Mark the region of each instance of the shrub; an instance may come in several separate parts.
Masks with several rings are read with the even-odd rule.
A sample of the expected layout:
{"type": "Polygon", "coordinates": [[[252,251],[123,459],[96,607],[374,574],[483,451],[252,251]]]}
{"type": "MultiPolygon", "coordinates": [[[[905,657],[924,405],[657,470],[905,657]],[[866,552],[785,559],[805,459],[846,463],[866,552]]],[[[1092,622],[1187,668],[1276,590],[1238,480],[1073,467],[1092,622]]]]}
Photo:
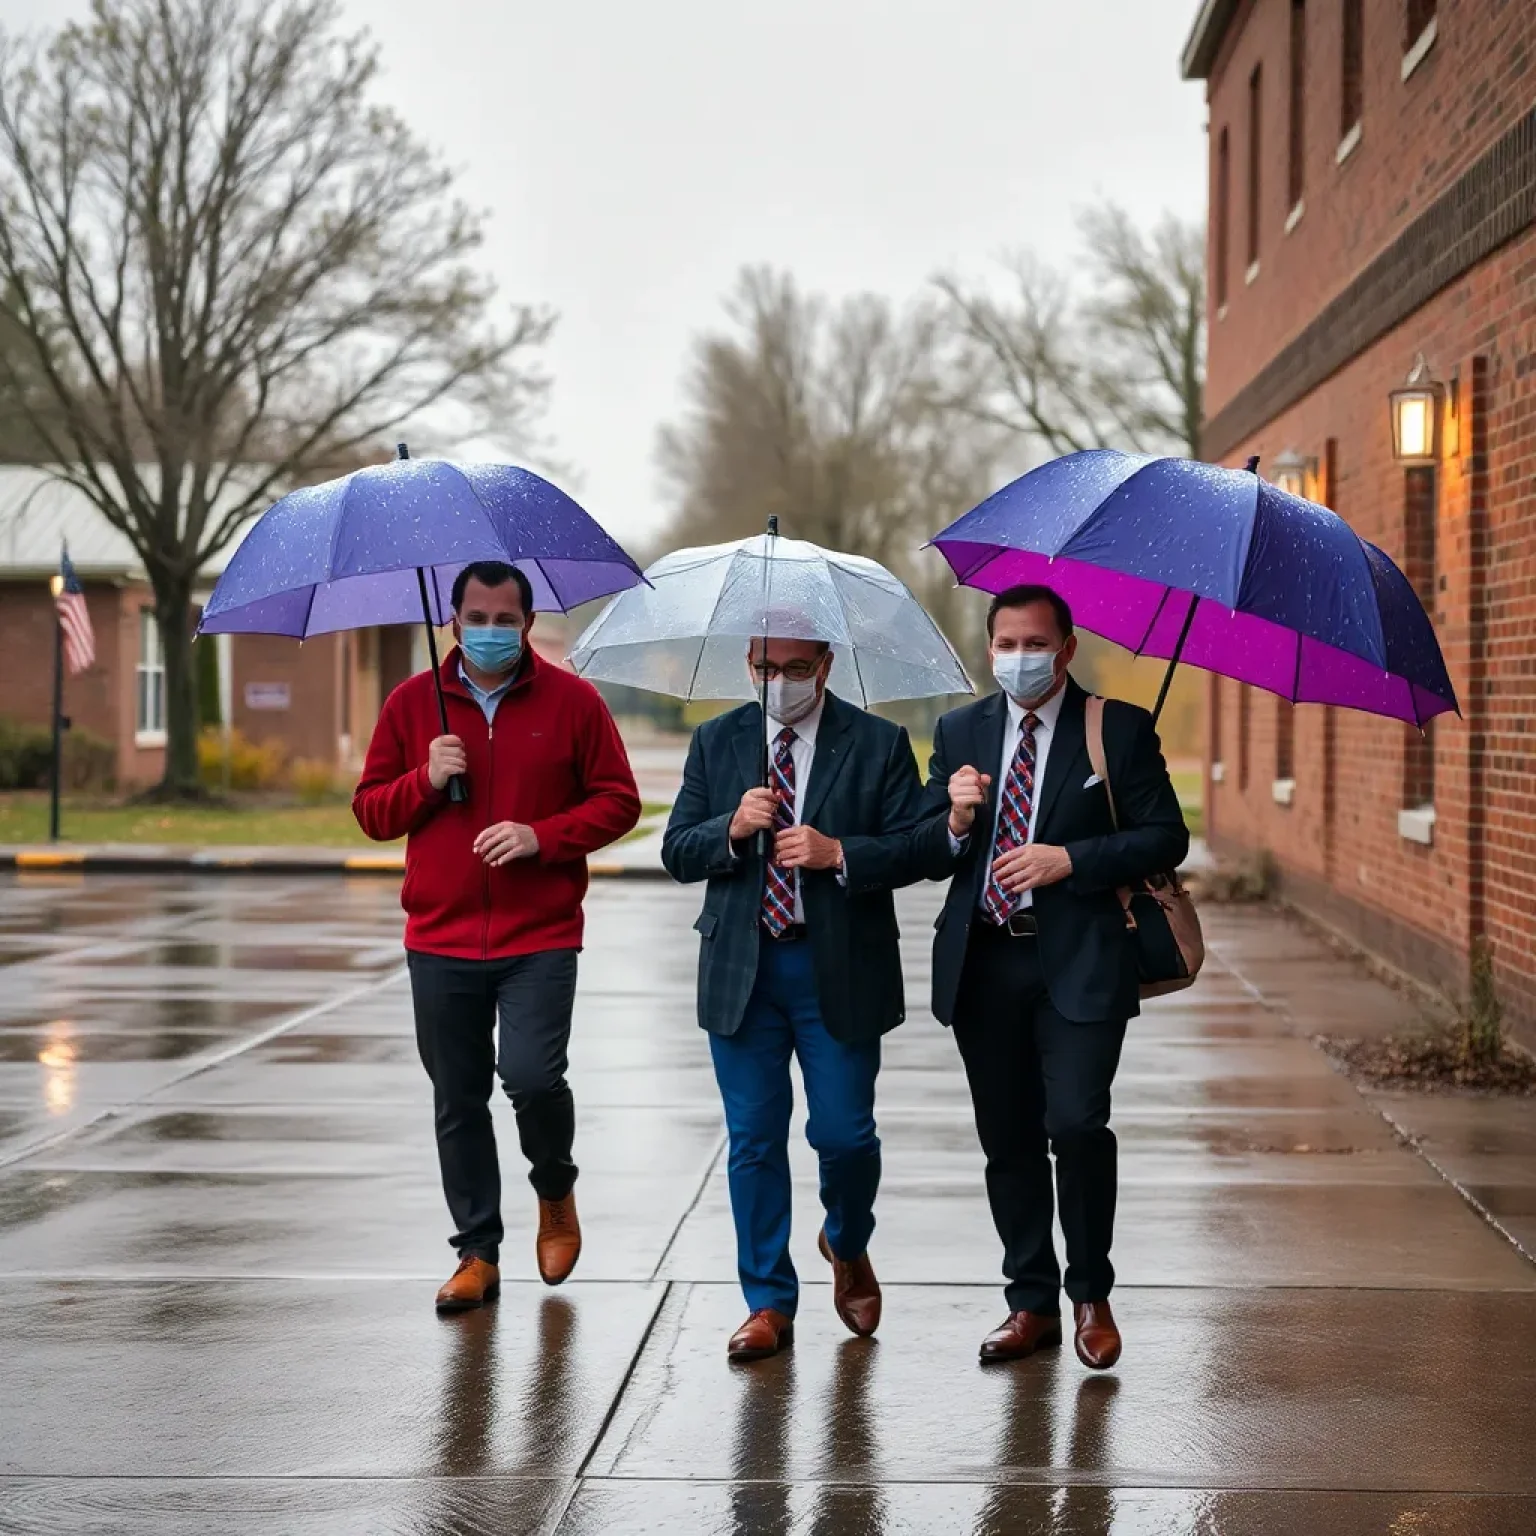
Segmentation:
{"type": "Polygon", "coordinates": [[[235,790],[258,791],[273,789],[282,781],[285,765],[283,750],[277,743],[254,743],[237,730],[230,731],[226,758],[226,746],[222,729],[209,726],[200,733],[198,747],[200,777],[205,785],[213,788],[228,787],[235,790]]]}
{"type": "Polygon", "coordinates": [[[290,770],[291,782],[301,801],[308,805],[318,805],[331,797],[335,790],[335,775],[332,765],[322,760],[308,759],[298,759],[293,762],[290,770]]]}
{"type": "MultiPolygon", "coordinates": [[[[50,788],[52,773],[52,742],[50,729],[0,718],[0,790],[37,790],[50,788]]],[[[116,752],[111,742],[90,732],[73,727],[64,734],[61,778],[64,789],[77,790],[109,788],[115,779],[116,752]]]]}
{"type": "Polygon", "coordinates": [[[47,786],[51,772],[51,736],[47,729],[0,718],[0,790],[33,789],[47,786]]]}

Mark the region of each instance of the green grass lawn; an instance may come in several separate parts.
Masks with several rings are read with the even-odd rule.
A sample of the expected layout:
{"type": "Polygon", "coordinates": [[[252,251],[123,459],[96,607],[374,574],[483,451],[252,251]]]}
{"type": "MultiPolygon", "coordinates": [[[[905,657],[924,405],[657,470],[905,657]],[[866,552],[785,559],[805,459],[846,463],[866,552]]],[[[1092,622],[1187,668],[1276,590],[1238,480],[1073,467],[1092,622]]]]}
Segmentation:
{"type": "MultiPolygon", "coordinates": [[[[230,806],[150,806],[66,799],[61,810],[61,839],[73,843],[152,843],[199,845],[307,846],[360,848],[374,846],[358,828],[347,802],[339,800],[311,806],[255,800],[230,806]]],[[[48,796],[29,793],[0,794],[0,844],[44,843],[48,835],[48,796]]],[[[644,807],[645,816],[661,815],[667,807],[649,804],[644,807]]]]}

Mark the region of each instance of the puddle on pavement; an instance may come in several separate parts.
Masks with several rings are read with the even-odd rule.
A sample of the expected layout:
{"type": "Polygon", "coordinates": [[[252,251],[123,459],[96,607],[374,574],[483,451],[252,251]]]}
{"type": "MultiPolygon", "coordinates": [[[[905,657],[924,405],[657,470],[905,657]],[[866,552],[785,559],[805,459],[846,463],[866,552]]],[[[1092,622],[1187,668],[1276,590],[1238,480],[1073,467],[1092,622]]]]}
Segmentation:
{"type": "Polygon", "coordinates": [[[44,1030],[0,1031],[0,1063],[9,1064],[36,1061],[48,1066],[61,1059],[65,1048],[71,1064],[178,1060],[224,1042],[228,1037],[218,1033],[186,1031],[162,1034],[71,1033],[66,1036],[44,1030]]]}
{"type": "Polygon", "coordinates": [[[396,1065],[417,1062],[418,1056],[414,1036],[403,1033],[399,1035],[325,1034],[285,1034],[250,1052],[249,1059],[272,1064],[323,1064],[396,1065]]]}
{"type": "Polygon", "coordinates": [[[281,1017],[285,1010],[267,1001],[240,1002],[222,997],[208,998],[135,994],[119,999],[96,993],[86,1006],[48,1008],[37,1003],[0,1006],[0,1041],[13,1032],[43,1032],[51,1034],[130,1034],[192,1032],[223,1035],[250,1030],[260,1023],[281,1017]]]}
{"type": "Polygon", "coordinates": [[[224,944],[192,940],[175,939],[154,941],[122,957],[127,962],[179,969],[333,972],[381,970],[399,963],[398,952],[387,952],[380,946],[357,947],[349,945],[224,944]]]}
{"type": "Polygon", "coordinates": [[[388,1112],[351,1109],[341,1114],[334,1110],[313,1114],[242,1110],[219,1113],[200,1111],[179,1111],[155,1114],[124,1128],[109,1140],[135,1144],[224,1143],[298,1143],[318,1141],[364,1144],[389,1141],[399,1134],[399,1115],[388,1112]]]}

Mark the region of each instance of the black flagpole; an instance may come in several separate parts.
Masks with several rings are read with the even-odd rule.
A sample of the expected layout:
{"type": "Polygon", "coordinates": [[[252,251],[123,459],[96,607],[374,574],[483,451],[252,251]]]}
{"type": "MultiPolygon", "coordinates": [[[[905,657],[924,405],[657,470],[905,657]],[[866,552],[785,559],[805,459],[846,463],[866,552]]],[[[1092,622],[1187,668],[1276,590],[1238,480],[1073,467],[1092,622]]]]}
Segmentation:
{"type": "MultiPolygon", "coordinates": [[[[436,645],[435,630],[424,569],[417,566],[416,571],[436,699],[442,736],[450,734],[444,693],[441,680],[439,659],[436,645]]],[[[450,803],[465,804],[470,800],[466,775],[456,774],[450,777],[447,787],[450,803]]],[[[405,460],[410,457],[407,444],[402,442],[397,445],[398,460],[405,460]]]]}
{"type": "MultiPolygon", "coordinates": [[[[60,838],[60,796],[62,769],[62,752],[64,721],[63,712],[63,631],[62,620],[58,610],[58,594],[51,591],[54,602],[54,664],[52,710],[52,762],[50,800],[50,842],[57,842],[60,838]]],[[[54,579],[62,592],[63,577],[61,557],[61,571],[54,579]]]]}

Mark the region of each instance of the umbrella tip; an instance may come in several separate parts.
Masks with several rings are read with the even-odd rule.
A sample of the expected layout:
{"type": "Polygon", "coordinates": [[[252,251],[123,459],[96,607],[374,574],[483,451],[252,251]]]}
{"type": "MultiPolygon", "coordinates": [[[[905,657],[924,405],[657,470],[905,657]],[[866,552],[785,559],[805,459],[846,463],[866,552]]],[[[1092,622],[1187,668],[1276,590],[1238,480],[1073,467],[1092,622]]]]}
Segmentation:
{"type": "Polygon", "coordinates": [[[403,460],[409,459],[410,455],[408,447],[404,441],[397,443],[397,455],[398,459],[403,460]]]}
{"type": "Polygon", "coordinates": [[[1249,457],[1246,462],[1245,467],[1246,472],[1257,474],[1260,461],[1260,455],[1254,454],[1249,457]]]}

